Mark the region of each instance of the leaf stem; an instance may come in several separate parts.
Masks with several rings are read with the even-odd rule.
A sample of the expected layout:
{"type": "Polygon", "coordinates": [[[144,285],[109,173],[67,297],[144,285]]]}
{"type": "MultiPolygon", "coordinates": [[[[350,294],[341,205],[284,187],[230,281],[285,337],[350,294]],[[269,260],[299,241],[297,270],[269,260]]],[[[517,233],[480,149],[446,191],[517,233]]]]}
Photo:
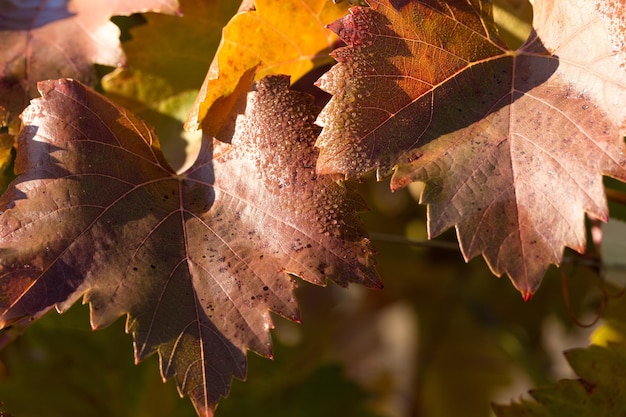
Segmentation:
{"type": "Polygon", "coordinates": [[[383,241],[393,243],[406,244],[419,247],[435,248],[439,249],[454,250],[459,250],[458,244],[454,242],[445,241],[427,240],[419,240],[408,238],[404,236],[381,233],[370,233],[370,237],[374,240],[383,241]]]}

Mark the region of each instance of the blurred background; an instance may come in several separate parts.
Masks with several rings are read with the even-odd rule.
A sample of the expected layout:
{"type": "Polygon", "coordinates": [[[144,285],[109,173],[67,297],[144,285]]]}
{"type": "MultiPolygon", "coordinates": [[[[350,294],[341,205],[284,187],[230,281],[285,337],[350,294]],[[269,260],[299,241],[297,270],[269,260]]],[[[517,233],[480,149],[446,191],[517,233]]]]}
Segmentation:
{"type": "MultiPolygon", "coordinates": [[[[377,260],[385,288],[377,292],[356,286],[344,289],[331,284],[324,288],[301,282],[297,291],[302,313],[301,325],[275,316],[275,359],[271,361],[250,353],[247,382],[235,381],[228,399],[221,401],[216,416],[329,417],[491,417],[491,402],[507,403],[524,395],[528,389],[573,375],[562,355],[564,349],[587,345],[592,329],[579,325],[593,322],[602,310],[605,284],[597,261],[567,252],[564,269],[551,268],[534,298],[526,304],[507,278],[494,278],[481,258],[464,263],[452,230],[430,242],[426,236],[426,209],[418,204],[420,183],[391,194],[388,182],[369,178],[356,185],[371,209],[361,216],[378,251],[377,260]]],[[[61,316],[53,312],[28,327],[24,333],[9,329],[2,334],[5,346],[0,351],[0,409],[16,417],[114,416],[119,417],[192,417],[196,415],[188,399],[180,399],[173,382],[162,383],[155,356],[135,366],[132,353],[132,338],[124,333],[124,319],[96,333],[90,330],[87,306],[77,305],[61,316]]],[[[189,164],[197,151],[200,136],[183,132],[182,125],[211,60],[212,52],[200,63],[157,69],[136,47],[148,23],[163,19],[173,25],[167,33],[177,33],[176,25],[202,24],[202,13],[187,12],[183,18],[147,14],[113,19],[121,27],[129,68],[98,68],[104,76],[100,88],[110,97],[131,109],[156,126],[170,163],[177,169],[189,164]],[[140,78],[146,89],[130,88],[126,81],[140,78]],[[183,79],[185,85],[173,85],[163,81],[169,78],[183,79]]],[[[523,0],[494,0],[494,13],[504,39],[513,49],[522,43],[530,31],[532,8],[523,0]]],[[[219,6],[219,19],[212,17],[202,30],[212,33],[203,49],[216,51],[221,29],[239,6],[234,4],[219,6]]],[[[297,83],[295,88],[315,92],[323,102],[325,96],[311,87],[320,70],[297,83]]],[[[617,297],[610,296],[605,310],[617,317],[617,297]]],[[[181,1],[183,11],[197,7],[196,1],[181,1]]],[[[210,5],[203,13],[217,13],[210,5]]],[[[202,34],[188,34],[191,40],[202,34]]]]}

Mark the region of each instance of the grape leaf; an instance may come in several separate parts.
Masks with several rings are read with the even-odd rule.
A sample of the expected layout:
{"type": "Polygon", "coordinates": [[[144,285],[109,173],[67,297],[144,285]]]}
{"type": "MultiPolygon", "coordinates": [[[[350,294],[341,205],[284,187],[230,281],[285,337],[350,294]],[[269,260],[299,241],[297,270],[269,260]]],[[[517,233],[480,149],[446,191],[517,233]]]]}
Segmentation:
{"type": "Polygon", "coordinates": [[[95,79],[94,63],[113,66],[121,65],[125,59],[119,44],[119,28],[109,20],[112,15],[123,15],[150,10],[165,13],[176,13],[178,5],[177,0],[142,0],[106,2],[96,2],[89,0],[38,1],[22,2],[11,0],[0,0],[0,98],[0,120],[5,119],[8,126],[17,131],[19,123],[18,116],[32,98],[37,97],[36,83],[41,80],[63,77],[72,77],[91,84],[95,79]]]}
{"type": "Polygon", "coordinates": [[[232,144],[206,141],[197,162],[184,174],[176,174],[165,162],[153,132],[139,119],[78,82],[64,79],[39,83],[42,98],[34,100],[22,115],[24,123],[16,163],[17,177],[3,197],[0,224],[0,326],[40,315],[54,306],[63,312],[81,296],[90,304],[92,328],[100,328],[128,313],[127,331],[134,336],[136,361],[158,351],[163,378],[174,377],[181,392],[189,394],[200,416],[210,416],[219,398],[227,393],[231,377],[245,378],[245,352],[249,349],[270,357],[270,310],[296,321],[299,313],[292,292],[295,284],[289,273],[320,285],[328,278],[343,286],[352,281],[379,288],[380,283],[371,258],[372,248],[354,211],[364,206],[356,194],[331,176],[317,176],[314,167],[316,155],[314,142],[319,130],[313,123],[316,115],[309,95],[288,91],[288,76],[261,80],[249,97],[245,116],[240,116],[232,144]]]}
{"type": "Polygon", "coordinates": [[[566,416],[588,417],[603,416],[621,416],[626,414],[626,403],[623,399],[623,394],[626,389],[626,348],[621,345],[611,345],[607,347],[593,346],[583,349],[575,349],[565,352],[565,356],[579,378],[575,380],[560,380],[556,385],[532,390],[530,394],[535,401],[524,400],[508,405],[494,405],[493,409],[498,417],[512,417],[533,416],[537,417],[566,416]]]}
{"type": "Polygon", "coordinates": [[[564,245],[583,252],[585,245],[584,214],[607,220],[607,206],[602,184],[602,174],[626,180],[623,136],[626,117],[626,66],[623,1],[545,0],[535,2],[533,29],[528,40],[518,50],[510,51],[498,37],[488,1],[435,0],[409,1],[373,0],[370,8],[353,8],[348,16],[329,25],[348,45],[333,52],[339,63],[320,79],[319,85],[334,96],[317,120],[324,128],[318,140],[320,151],[317,167],[319,173],[342,173],[351,179],[374,169],[380,178],[396,168],[390,184],[396,190],[415,180],[427,183],[420,202],[428,204],[430,238],[455,225],[465,260],[482,253],[494,274],[508,274],[526,300],[536,291],[549,264],[560,264],[564,245]]]}
{"type": "Polygon", "coordinates": [[[186,128],[193,130],[198,129],[201,123],[204,132],[227,140],[232,132],[230,122],[240,97],[244,96],[253,78],[259,79],[269,74],[289,74],[294,82],[315,67],[328,62],[328,54],[323,52],[330,50],[337,38],[333,33],[325,29],[324,25],[343,15],[347,6],[334,4],[329,0],[255,0],[255,10],[249,10],[236,14],[223,29],[222,40],[194,106],[186,123],[186,128]]]}

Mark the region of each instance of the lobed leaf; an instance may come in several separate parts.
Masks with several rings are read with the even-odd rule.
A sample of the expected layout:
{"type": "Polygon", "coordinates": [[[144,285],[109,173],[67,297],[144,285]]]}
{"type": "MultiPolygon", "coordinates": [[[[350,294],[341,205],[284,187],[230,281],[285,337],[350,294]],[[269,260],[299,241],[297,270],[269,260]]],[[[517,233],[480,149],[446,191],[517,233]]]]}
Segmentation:
{"type": "Polygon", "coordinates": [[[428,227],[431,238],[455,225],[465,260],[482,253],[494,274],[508,274],[526,300],[536,291],[549,264],[560,264],[565,245],[581,252],[585,247],[584,215],[607,220],[607,210],[601,175],[626,180],[623,136],[626,118],[626,55],[623,26],[623,1],[536,0],[532,34],[518,50],[510,50],[498,37],[489,2],[478,0],[373,0],[370,8],[354,8],[349,15],[329,25],[348,45],[333,52],[339,63],[320,79],[319,85],[334,96],[317,120],[324,128],[317,142],[320,152],[317,168],[319,173],[341,173],[350,179],[376,169],[379,178],[395,170],[390,186],[395,190],[417,180],[427,183],[420,202],[428,204],[428,227]]]}
{"type": "Polygon", "coordinates": [[[181,392],[190,396],[200,416],[211,416],[220,397],[227,394],[232,376],[244,379],[246,371],[245,353],[249,349],[271,357],[270,310],[297,321],[299,312],[292,292],[295,284],[290,274],[321,285],[327,277],[343,286],[355,281],[371,287],[381,286],[371,258],[372,248],[354,212],[364,205],[355,193],[332,177],[316,175],[314,141],[320,130],[313,124],[316,112],[308,95],[289,91],[288,77],[261,79],[249,95],[246,113],[241,115],[231,144],[207,141],[193,167],[178,175],[166,164],[153,131],[139,119],[78,82],[64,79],[39,83],[42,98],[34,100],[23,114],[24,124],[16,164],[17,177],[1,200],[0,233],[0,327],[29,318],[36,318],[53,307],[63,312],[81,296],[90,304],[92,328],[102,328],[127,313],[127,331],[134,335],[136,361],[158,351],[163,378],[174,377],[181,392]]]}

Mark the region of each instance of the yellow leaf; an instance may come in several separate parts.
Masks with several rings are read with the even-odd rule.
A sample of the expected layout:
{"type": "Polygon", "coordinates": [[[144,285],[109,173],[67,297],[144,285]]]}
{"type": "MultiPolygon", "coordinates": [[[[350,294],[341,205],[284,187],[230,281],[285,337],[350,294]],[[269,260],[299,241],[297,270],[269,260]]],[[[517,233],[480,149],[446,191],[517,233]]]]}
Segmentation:
{"type": "Polygon", "coordinates": [[[335,4],[330,0],[256,0],[256,9],[237,13],[223,30],[222,40],[185,126],[188,130],[195,130],[201,126],[206,133],[219,138],[228,135],[224,131],[241,97],[247,92],[253,80],[272,74],[290,74],[292,83],[318,65],[331,62],[328,52],[338,37],[324,26],[346,13],[347,4],[335,4]]]}

